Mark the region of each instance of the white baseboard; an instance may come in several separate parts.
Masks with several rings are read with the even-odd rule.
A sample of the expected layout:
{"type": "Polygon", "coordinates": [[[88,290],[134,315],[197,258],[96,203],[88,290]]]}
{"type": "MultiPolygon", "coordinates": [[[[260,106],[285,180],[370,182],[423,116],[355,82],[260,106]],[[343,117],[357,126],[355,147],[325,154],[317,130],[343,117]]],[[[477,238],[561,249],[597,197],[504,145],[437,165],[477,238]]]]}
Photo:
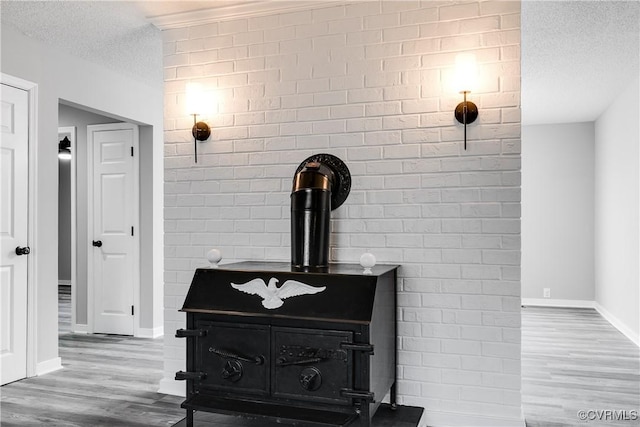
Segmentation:
{"type": "Polygon", "coordinates": [[[158,393],[184,397],[186,396],[186,381],[177,381],[171,378],[163,378],[159,384],[159,388],[158,393]]]}
{"type": "Polygon", "coordinates": [[[602,306],[597,302],[595,302],[595,308],[600,314],[604,318],[613,326],[624,335],[633,342],[636,346],[640,347],[640,336],[632,330],[626,325],[602,306]]]}
{"type": "Polygon", "coordinates": [[[163,336],[164,334],[164,329],[163,325],[155,328],[139,328],[138,331],[137,337],[142,338],[158,338],[163,336]]]}
{"type": "Polygon", "coordinates": [[[526,306],[560,307],[577,308],[595,308],[595,301],[583,300],[554,299],[544,298],[522,298],[521,305],[526,306]]]}
{"type": "Polygon", "coordinates": [[[466,427],[470,426],[479,427],[525,427],[525,422],[524,418],[504,418],[453,413],[429,410],[425,410],[422,417],[417,427],[424,427],[428,426],[435,427],[466,427]]]}
{"type": "Polygon", "coordinates": [[[43,362],[38,362],[36,369],[36,375],[39,376],[47,374],[58,370],[63,369],[61,358],[57,357],[43,362]]]}

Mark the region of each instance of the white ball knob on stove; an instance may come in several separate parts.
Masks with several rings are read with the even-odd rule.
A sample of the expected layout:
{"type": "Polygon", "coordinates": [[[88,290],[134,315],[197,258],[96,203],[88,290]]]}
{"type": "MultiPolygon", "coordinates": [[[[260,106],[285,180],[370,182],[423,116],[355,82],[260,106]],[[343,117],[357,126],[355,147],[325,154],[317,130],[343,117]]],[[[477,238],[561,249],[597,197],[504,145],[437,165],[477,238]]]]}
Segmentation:
{"type": "Polygon", "coordinates": [[[368,274],[368,275],[372,274],[372,272],[371,268],[375,266],[376,262],[376,258],[375,257],[372,253],[367,252],[363,254],[362,254],[360,258],[360,264],[364,269],[363,274],[368,274]]]}
{"type": "Polygon", "coordinates": [[[221,251],[215,248],[210,250],[207,254],[207,259],[211,265],[211,268],[218,268],[218,263],[221,261],[222,257],[221,251]]]}

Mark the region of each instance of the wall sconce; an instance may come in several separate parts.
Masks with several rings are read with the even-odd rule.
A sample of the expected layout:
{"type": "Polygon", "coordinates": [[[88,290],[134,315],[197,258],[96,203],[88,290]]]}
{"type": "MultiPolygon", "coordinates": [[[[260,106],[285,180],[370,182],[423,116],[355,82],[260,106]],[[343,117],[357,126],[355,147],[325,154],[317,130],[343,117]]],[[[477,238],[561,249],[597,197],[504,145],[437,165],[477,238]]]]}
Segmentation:
{"type": "Polygon", "coordinates": [[[59,141],[59,147],[58,158],[62,160],[71,160],[72,156],[70,148],[71,144],[71,142],[66,135],[63,140],[59,141]]]}
{"type": "Polygon", "coordinates": [[[471,92],[475,88],[477,77],[477,67],[475,55],[471,54],[460,54],[456,56],[455,82],[456,88],[458,92],[463,94],[464,100],[456,106],[454,113],[456,120],[464,125],[464,150],[467,150],[467,124],[473,123],[478,118],[478,107],[472,102],[467,100],[467,94],[471,92]]]}
{"type": "Polygon", "coordinates": [[[206,141],[210,136],[211,130],[208,124],[202,121],[197,121],[197,116],[202,114],[207,111],[206,100],[201,84],[197,83],[187,83],[186,88],[186,109],[188,114],[193,116],[194,120],[194,124],[192,128],[192,134],[194,138],[194,151],[195,163],[197,163],[197,141],[206,141]]]}

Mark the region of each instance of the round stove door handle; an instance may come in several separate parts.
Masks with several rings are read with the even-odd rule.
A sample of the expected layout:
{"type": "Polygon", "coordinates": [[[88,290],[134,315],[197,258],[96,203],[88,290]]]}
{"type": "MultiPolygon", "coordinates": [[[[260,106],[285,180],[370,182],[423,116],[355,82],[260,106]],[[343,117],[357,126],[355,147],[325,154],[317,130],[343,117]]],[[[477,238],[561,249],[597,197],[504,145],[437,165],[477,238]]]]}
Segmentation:
{"type": "Polygon", "coordinates": [[[217,349],[212,347],[210,347],[208,351],[221,357],[238,360],[241,361],[258,365],[263,365],[265,358],[261,356],[250,357],[238,354],[230,351],[217,349]]]}
{"type": "Polygon", "coordinates": [[[311,391],[315,391],[319,389],[322,383],[322,376],[320,370],[314,367],[310,367],[304,369],[299,376],[299,382],[301,386],[304,390],[311,391]]]}
{"type": "Polygon", "coordinates": [[[225,364],[223,368],[221,373],[221,377],[225,380],[232,382],[237,382],[242,378],[243,374],[243,367],[241,362],[237,360],[228,360],[225,364]]]}

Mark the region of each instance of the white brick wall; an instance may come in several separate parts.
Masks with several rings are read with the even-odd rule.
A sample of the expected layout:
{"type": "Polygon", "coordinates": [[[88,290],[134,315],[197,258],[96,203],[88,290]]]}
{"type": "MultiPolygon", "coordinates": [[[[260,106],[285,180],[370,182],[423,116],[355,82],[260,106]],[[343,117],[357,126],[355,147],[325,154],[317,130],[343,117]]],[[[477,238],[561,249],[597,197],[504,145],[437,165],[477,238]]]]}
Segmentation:
{"type": "MultiPolygon", "coordinates": [[[[206,265],[205,254],[211,247],[221,248],[225,260],[290,260],[289,197],[293,175],[298,164],[312,153],[327,152],[344,159],[353,176],[352,192],[344,205],[333,213],[331,260],[354,263],[365,250],[373,252],[381,263],[399,263],[399,403],[426,407],[426,420],[490,417],[516,422],[520,416],[520,117],[519,2],[497,1],[370,1],[264,16],[246,17],[165,31],[165,232],[165,331],[184,327],[185,316],[179,312],[195,268],[206,265]],[[475,52],[481,73],[481,87],[469,97],[480,107],[479,119],[468,128],[468,151],[462,149],[463,130],[452,114],[461,97],[448,88],[457,52],[475,52]],[[211,140],[199,144],[198,164],[193,163],[192,118],[183,114],[184,88],[187,81],[197,81],[216,93],[216,114],[205,118],[213,127],[211,140]]],[[[184,368],[184,341],[165,337],[165,382],[170,382],[176,371],[184,368]]]]}

